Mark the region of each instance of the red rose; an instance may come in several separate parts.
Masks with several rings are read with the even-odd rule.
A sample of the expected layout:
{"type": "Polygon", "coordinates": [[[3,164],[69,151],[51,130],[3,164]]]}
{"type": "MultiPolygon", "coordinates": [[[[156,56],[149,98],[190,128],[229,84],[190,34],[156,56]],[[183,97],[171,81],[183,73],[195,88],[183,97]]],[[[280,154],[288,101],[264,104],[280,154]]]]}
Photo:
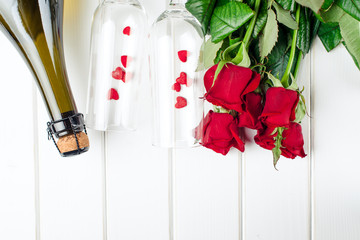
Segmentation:
{"type": "Polygon", "coordinates": [[[244,96],[244,110],[243,112],[239,114],[239,127],[246,127],[251,129],[258,130],[263,128],[262,124],[259,119],[259,117],[261,114],[263,109],[262,102],[262,96],[259,94],[252,92],[244,96]]]}
{"type": "Polygon", "coordinates": [[[290,123],[289,129],[285,129],[283,133],[282,148],[281,147],[282,155],[285,157],[293,159],[298,156],[303,158],[307,156],[306,155],[303,146],[304,148],[304,141],[302,133],[302,128],[300,124],[296,123],[290,123]]]}
{"type": "Polygon", "coordinates": [[[206,100],[215,105],[220,106],[226,109],[231,110],[235,110],[238,112],[242,112],[243,96],[248,93],[252,92],[259,86],[260,80],[260,75],[248,68],[238,66],[231,64],[226,64],[220,72],[215,82],[214,83],[214,78],[216,70],[218,65],[211,67],[206,73],[204,79],[204,84],[207,92],[205,96],[206,100]]]}
{"type": "Polygon", "coordinates": [[[205,118],[200,126],[196,129],[197,135],[202,132],[203,134],[201,144],[205,147],[213,150],[218,153],[225,155],[228,153],[231,147],[234,147],[243,152],[244,152],[244,145],[243,141],[239,138],[239,130],[237,124],[237,120],[232,115],[225,113],[217,113],[210,111],[205,118]],[[200,129],[201,125],[203,127],[202,131],[200,129]]]}
{"type": "Polygon", "coordinates": [[[263,112],[260,118],[263,123],[269,127],[288,127],[291,121],[294,121],[296,117],[295,112],[297,105],[299,101],[299,96],[296,91],[290,90],[280,87],[272,87],[267,90],[265,104],[263,112]]]}
{"type": "Polygon", "coordinates": [[[263,148],[270,150],[272,150],[274,147],[275,149],[275,137],[277,136],[277,132],[274,133],[275,129],[276,128],[267,128],[265,129],[259,130],[257,135],[254,138],[255,142],[260,146],[263,148]]]}

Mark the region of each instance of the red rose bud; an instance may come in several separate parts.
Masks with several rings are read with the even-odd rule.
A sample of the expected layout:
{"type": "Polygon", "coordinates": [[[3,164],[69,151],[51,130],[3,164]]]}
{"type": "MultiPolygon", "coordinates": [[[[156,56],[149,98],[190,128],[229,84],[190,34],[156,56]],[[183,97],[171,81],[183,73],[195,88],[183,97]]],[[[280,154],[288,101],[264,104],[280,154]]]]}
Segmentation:
{"type": "Polygon", "coordinates": [[[108,100],[119,100],[119,95],[117,90],[113,88],[111,88],[108,93],[108,100]]]}
{"type": "Polygon", "coordinates": [[[175,105],[175,108],[179,109],[183,108],[187,106],[187,100],[183,97],[179,97],[181,96],[177,97],[176,101],[177,99],[177,101],[175,105]]]}
{"type": "Polygon", "coordinates": [[[284,157],[293,159],[297,157],[298,156],[303,158],[307,156],[306,155],[304,149],[304,142],[301,125],[297,123],[290,123],[289,128],[284,130],[283,135],[282,146],[281,150],[284,157]]]}
{"type": "Polygon", "coordinates": [[[291,121],[294,121],[296,117],[295,112],[297,105],[299,101],[299,96],[296,91],[290,90],[280,87],[272,87],[267,90],[265,104],[263,112],[260,117],[260,119],[263,123],[269,127],[274,127],[272,128],[281,127],[288,127],[291,121]]]}
{"type": "Polygon", "coordinates": [[[188,52],[189,51],[183,50],[182,50],[178,52],[178,56],[180,60],[180,61],[185,62],[187,62],[188,52]]]}
{"type": "Polygon", "coordinates": [[[176,81],[178,83],[183,85],[187,85],[187,74],[185,72],[181,72],[180,75],[181,76],[177,78],[176,81]]]}
{"type": "Polygon", "coordinates": [[[123,33],[125,35],[126,35],[130,36],[131,28],[128,26],[124,28],[123,33]]]}
{"type": "Polygon", "coordinates": [[[181,91],[181,85],[178,83],[174,83],[172,87],[172,90],[176,90],[174,91],[179,92],[181,91]]]}
{"type": "Polygon", "coordinates": [[[259,119],[259,117],[261,114],[263,109],[262,100],[262,96],[259,94],[252,92],[244,96],[244,108],[245,110],[241,113],[239,115],[239,127],[244,127],[256,130],[259,130],[263,128],[262,124],[259,119]]]}
{"type": "Polygon", "coordinates": [[[275,128],[266,128],[264,129],[258,130],[258,132],[254,139],[256,143],[257,144],[263,148],[269,150],[273,150],[271,149],[275,148],[275,137],[277,136],[277,132],[276,131],[274,135],[275,128]]]}
{"type": "Polygon", "coordinates": [[[239,138],[239,129],[237,126],[237,121],[232,115],[225,113],[217,113],[210,111],[195,132],[198,138],[202,134],[201,143],[204,147],[211,149],[216,152],[225,155],[229,152],[232,147],[236,148],[242,152],[244,152],[245,148],[243,141],[239,138]]]}
{"type": "Polygon", "coordinates": [[[215,105],[220,106],[226,109],[231,110],[235,110],[238,112],[243,112],[242,105],[244,102],[243,98],[247,94],[254,91],[259,85],[260,81],[260,75],[248,68],[238,66],[231,64],[226,64],[220,72],[217,78],[214,83],[214,78],[216,70],[218,65],[211,67],[206,73],[204,79],[204,84],[207,92],[205,96],[206,100],[215,105]]]}

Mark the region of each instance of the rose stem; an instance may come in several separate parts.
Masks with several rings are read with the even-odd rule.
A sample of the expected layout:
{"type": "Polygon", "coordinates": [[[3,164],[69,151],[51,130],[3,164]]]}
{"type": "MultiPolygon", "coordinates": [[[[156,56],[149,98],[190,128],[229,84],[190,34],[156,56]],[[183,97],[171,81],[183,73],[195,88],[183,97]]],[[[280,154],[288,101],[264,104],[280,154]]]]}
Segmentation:
{"type": "Polygon", "coordinates": [[[253,17],[248,28],[244,37],[243,43],[245,44],[247,50],[249,47],[249,46],[251,38],[255,25],[259,11],[261,1],[260,0],[256,0],[255,4],[255,8],[254,10],[255,12],[253,17]]]}
{"type": "MultiPolygon", "coordinates": [[[[258,14],[260,6],[261,1],[260,0],[256,0],[255,5],[255,13],[252,19],[246,32],[243,40],[243,44],[245,44],[246,50],[248,50],[252,34],[254,29],[258,14]]],[[[239,51],[234,59],[237,59],[241,58],[242,54],[242,48],[240,47],[239,51]]]]}
{"type": "MultiPolygon", "coordinates": [[[[288,64],[284,74],[281,81],[284,87],[288,87],[288,81],[291,71],[295,57],[296,50],[297,46],[296,45],[297,41],[298,29],[294,30],[293,31],[293,36],[291,50],[288,64]]],[[[299,25],[300,14],[301,6],[299,5],[297,6],[296,17],[296,21],[299,25]]]]}
{"type": "Polygon", "coordinates": [[[296,64],[295,71],[294,69],[294,73],[293,77],[294,75],[294,80],[296,80],[300,67],[300,66],[302,59],[303,55],[302,51],[300,51],[298,57],[296,64]]]}

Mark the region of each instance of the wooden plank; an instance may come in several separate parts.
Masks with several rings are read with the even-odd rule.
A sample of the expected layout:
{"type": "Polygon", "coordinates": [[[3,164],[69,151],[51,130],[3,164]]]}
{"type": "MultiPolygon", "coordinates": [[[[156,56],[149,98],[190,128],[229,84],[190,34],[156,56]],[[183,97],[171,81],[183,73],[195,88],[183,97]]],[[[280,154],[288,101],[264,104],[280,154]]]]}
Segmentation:
{"type": "Polygon", "coordinates": [[[216,240],[220,239],[233,240],[239,239],[239,206],[238,165],[239,154],[236,149],[231,151],[226,158],[220,155],[202,147],[191,149],[179,149],[175,151],[175,182],[174,186],[175,196],[174,208],[175,214],[175,239],[182,240],[216,240]]]}
{"type": "MultiPolygon", "coordinates": [[[[243,175],[243,179],[245,188],[243,191],[244,211],[243,240],[264,239],[281,239],[302,240],[309,239],[311,230],[310,223],[310,155],[310,118],[306,117],[302,123],[304,137],[306,144],[305,151],[309,156],[303,159],[298,158],[294,160],[286,159],[282,157],[278,164],[279,171],[276,171],[273,166],[272,152],[259,148],[253,141],[247,143],[246,151],[243,157],[245,164],[243,175]]],[[[299,75],[299,84],[300,90],[304,85],[305,89],[304,93],[308,103],[310,108],[310,58],[308,54],[302,65],[299,75]]],[[[253,131],[248,131],[248,138],[252,139],[255,134],[253,131]]]]}
{"type": "Polygon", "coordinates": [[[350,56],[342,45],[330,53],[326,52],[320,41],[316,41],[316,50],[313,57],[314,105],[314,152],[315,224],[315,230],[314,235],[316,240],[335,240],[342,239],[351,240],[360,239],[359,219],[360,205],[360,176],[358,170],[360,166],[358,150],[360,142],[359,138],[360,130],[355,124],[360,117],[358,106],[360,99],[360,73],[354,64],[350,56]]]}
{"type": "MultiPolygon", "coordinates": [[[[101,160],[102,155],[100,134],[90,130],[89,135],[91,147],[88,153],[72,158],[61,158],[52,142],[47,140],[46,131],[46,123],[49,119],[45,111],[42,100],[39,100],[39,142],[40,168],[39,172],[40,186],[40,201],[41,239],[66,240],[82,239],[98,240],[103,238],[102,192],[102,183],[101,160]]],[[[70,83],[79,111],[84,113],[86,100],[90,36],[91,21],[94,10],[98,4],[98,0],[78,0],[76,1],[65,1],[64,37],[65,55],[70,83]]]]}
{"type": "MultiPolygon", "coordinates": [[[[112,133],[107,134],[106,184],[107,202],[107,234],[109,240],[122,239],[130,239],[134,240],[147,239],[152,239],[163,240],[168,239],[169,234],[168,225],[168,200],[167,191],[168,185],[167,166],[167,149],[156,148],[151,146],[151,136],[152,126],[151,117],[152,111],[150,90],[151,86],[148,77],[148,66],[146,54],[144,54],[143,80],[140,91],[139,125],[138,130],[134,132],[112,133]]],[[[149,25],[156,19],[164,9],[165,1],[141,1],[149,17],[149,25]]]]}
{"type": "Polygon", "coordinates": [[[0,119],[0,126],[2,126],[0,141],[0,150],[1,154],[0,167],[0,239],[14,240],[23,239],[35,240],[35,211],[34,156],[36,144],[33,128],[34,128],[33,114],[36,109],[33,105],[33,77],[27,67],[20,55],[4,35],[0,33],[0,77],[2,81],[2,86],[0,89],[0,103],[2,111],[0,119]]]}

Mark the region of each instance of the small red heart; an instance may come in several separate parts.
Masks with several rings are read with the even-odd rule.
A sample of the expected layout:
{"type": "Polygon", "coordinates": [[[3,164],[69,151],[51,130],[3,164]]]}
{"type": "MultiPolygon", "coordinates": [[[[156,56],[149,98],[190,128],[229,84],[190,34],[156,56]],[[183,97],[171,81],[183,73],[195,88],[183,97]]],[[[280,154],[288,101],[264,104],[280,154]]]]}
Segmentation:
{"type": "Polygon", "coordinates": [[[131,28],[128,26],[124,28],[123,33],[124,34],[130,36],[131,28]]]}
{"type": "Polygon", "coordinates": [[[121,80],[125,83],[126,73],[121,67],[118,67],[115,69],[116,70],[112,72],[112,76],[114,79],[121,80]]]}
{"type": "Polygon", "coordinates": [[[180,96],[176,98],[177,102],[175,105],[175,108],[179,109],[183,108],[187,106],[187,100],[183,97],[180,96]]]}
{"type": "Polygon", "coordinates": [[[172,90],[176,90],[174,91],[179,92],[181,91],[181,87],[180,83],[176,82],[178,83],[174,83],[172,87],[172,90]]]}
{"type": "Polygon", "coordinates": [[[126,69],[128,61],[128,56],[124,55],[125,56],[121,56],[121,62],[122,64],[126,69]]]}
{"type": "Polygon", "coordinates": [[[187,62],[188,55],[188,51],[184,50],[182,50],[178,52],[178,56],[181,61],[183,62],[187,62]]]}
{"type": "Polygon", "coordinates": [[[187,74],[185,72],[181,72],[180,75],[181,76],[176,79],[176,82],[180,84],[185,85],[187,84],[187,74]]]}
{"type": "Polygon", "coordinates": [[[111,88],[108,93],[108,100],[119,100],[119,95],[117,90],[113,88],[111,88]]]}

